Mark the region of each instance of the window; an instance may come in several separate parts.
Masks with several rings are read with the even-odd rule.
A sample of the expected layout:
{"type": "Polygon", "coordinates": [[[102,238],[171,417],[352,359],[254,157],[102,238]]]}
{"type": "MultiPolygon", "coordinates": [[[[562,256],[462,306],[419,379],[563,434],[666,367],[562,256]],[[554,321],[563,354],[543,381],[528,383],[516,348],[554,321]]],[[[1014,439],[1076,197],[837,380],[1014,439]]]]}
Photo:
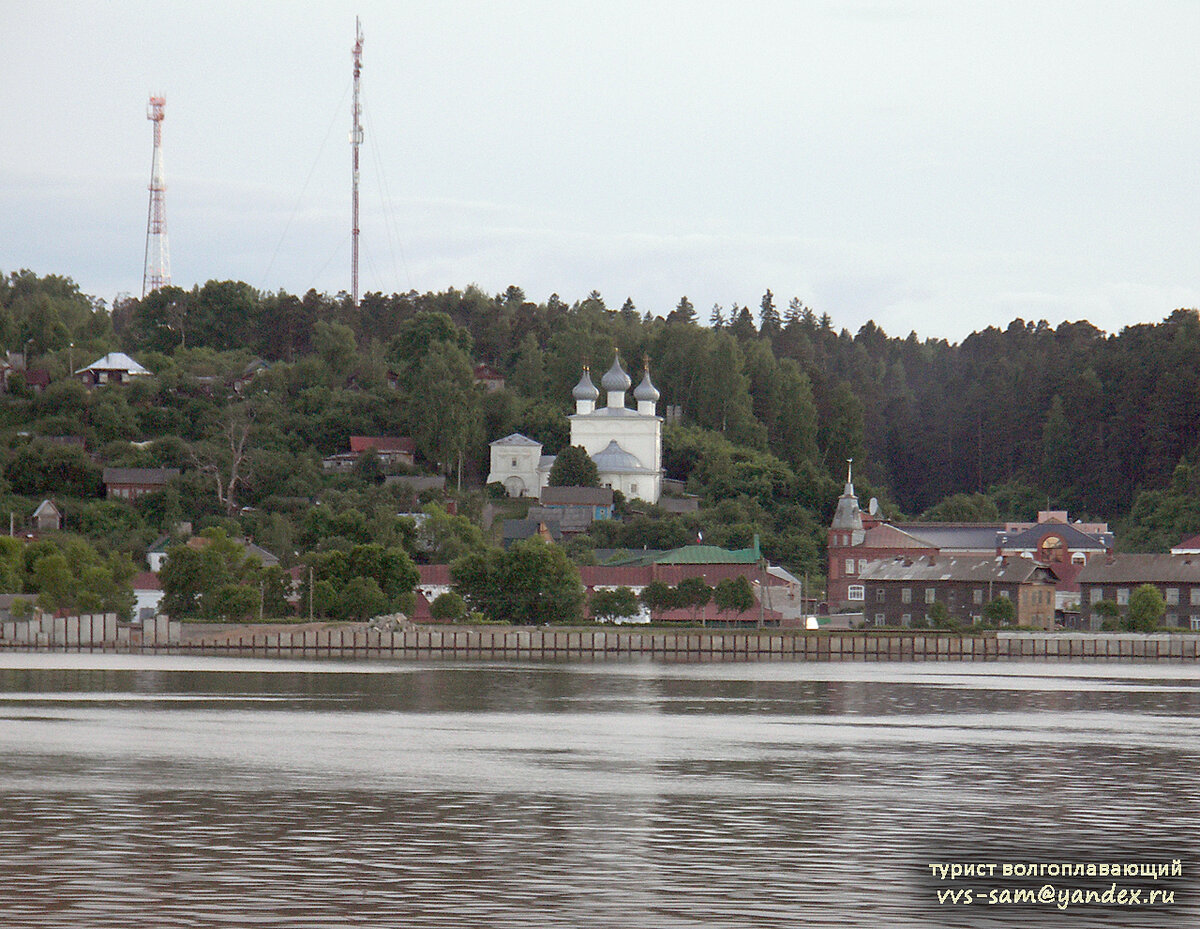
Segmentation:
{"type": "Polygon", "coordinates": [[[1190,627],[1192,631],[1200,631],[1200,615],[1192,615],[1190,618],[1190,627]]]}
{"type": "Polygon", "coordinates": [[[885,613],[875,613],[875,626],[883,626],[885,623],[885,613]]]}
{"type": "Polygon", "coordinates": [[[975,588],[973,592],[973,604],[979,605],[983,603],[983,588],[975,588]]]}
{"type": "Polygon", "coordinates": [[[515,459],[511,459],[511,467],[515,469],[518,465],[518,461],[514,458],[515,459]]]}
{"type": "Polygon", "coordinates": [[[972,623],[977,625],[981,623],[983,618],[981,614],[975,614],[971,616],[972,623]]]}
{"type": "Polygon", "coordinates": [[[865,594],[863,585],[851,585],[848,589],[848,600],[853,601],[863,601],[865,598],[865,594]]]}
{"type": "Polygon", "coordinates": [[[876,590],[876,599],[875,597],[877,603],[884,603],[886,599],[886,593],[885,588],[881,587],[877,587],[876,590]]]}
{"type": "Polygon", "coordinates": [[[1086,556],[1083,552],[1072,553],[1071,560],[1072,564],[1077,565],[1082,565],[1086,564],[1086,556]]]}
{"type": "Polygon", "coordinates": [[[1117,588],[1117,604],[1121,606],[1128,605],[1130,592],[1128,588],[1117,588]]]}
{"type": "Polygon", "coordinates": [[[1090,588],[1089,595],[1089,602],[1094,605],[1102,601],[1103,599],[1103,589],[1098,587],[1090,588]]]}
{"type": "Polygon", "coordinates": [[[1179,619],[1178,614],[1169,611],[1165,616],[1165,624],[1168,626],[1174,627],[1179,625],[1179,619]]]}
{"type": "Polygon", "coordinates": [[[845,559],[845,575],[854,575],[854,570],[855,564],[854,559],[845,559]]]}
{"type": "Polygon", "coordinates": [[[911,613],[904,613],[901,618],[902,625],[906,627],[911,625],[911,613]]]}
{"type": "Polygon", "coordinates": [[[1200,587],[1193,587],[1190,591],[1190,602],[1192,606],[1200,606],[1200,587]]]}
{"type": "Polygon", "coordinates": [[[936,588],[926,588],[925,593],[925,604],[932,604],[936,602],[936,588]]]}
{"type": "Polygon", "coordinates": [[[638,494],[638,485],[635,483],[631,483],[630,488],[630,494],[638,494]]]}
{"type": "Polygon", "coordinates": [[[1179,588],[1167,588],[1165,591],[1165,603],[1169,605],[1179,605],[1179,588]]]}
{"type": "Polygon", "coordinates": [[[866,571],[867,563],[867,559],[859,559],[858,564],[858,573],[861,574],[866,571]]]}
{"type": "Polygon", "coordinates": [[[1007,590],[1000,590],[997,595],[1006,599],[1010,599],[1010,592],[1007,590]]]}
{"type": "Polygon", "coordinates": [[[902,589],[901,594],[901,601],[905,604],[911,603],[912,599],[912,589],[907,587],[902,589]]]}

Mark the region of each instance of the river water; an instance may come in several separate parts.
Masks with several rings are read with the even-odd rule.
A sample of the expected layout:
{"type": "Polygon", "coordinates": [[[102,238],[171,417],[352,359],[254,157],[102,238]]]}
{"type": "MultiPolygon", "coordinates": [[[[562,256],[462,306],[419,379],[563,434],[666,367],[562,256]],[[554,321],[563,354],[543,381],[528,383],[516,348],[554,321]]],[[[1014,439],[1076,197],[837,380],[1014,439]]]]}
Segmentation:
{"type": "Polygon", "coordinates": [[[657,927],[1194,926],[1200,924],[1198,829],[1200,823],[1200,667],[1162,664],[605,664],[571,665],[336,663],[97,655],[0,654],[0,927],[112,927],[657,927]],[[1086,865],[1167,864],[1179,859],[1181,876],[1087,877],[1086,865]],[[1073,876],[1003,877],[1002,866],[1081,865],[1073,876]],[[941,881],[929,864],[993,864],[994,874],[941,881]],[[1009,903],[1015,891],[1039,892],[1047,884],[1067,902],[1009,903]],[[1143,894],[1118,906],[1094,895],[1111,887],[1143,894]],[[1070,902],[1071,890],[1093,890],[1092,902],[1070,902]]]}

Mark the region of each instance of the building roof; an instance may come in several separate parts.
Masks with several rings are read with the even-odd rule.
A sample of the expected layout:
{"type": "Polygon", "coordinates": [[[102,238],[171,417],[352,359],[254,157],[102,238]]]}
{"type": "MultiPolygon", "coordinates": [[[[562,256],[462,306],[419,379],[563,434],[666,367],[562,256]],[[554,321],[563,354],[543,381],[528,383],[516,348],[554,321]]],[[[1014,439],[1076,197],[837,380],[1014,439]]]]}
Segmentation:
{"type": "Polygon", "coordinates": [[[613,502],[613,490],[609,488],[599,488],[568,486],[555,487],[547,486],[541,490],[540,502],[545,506],[566,506],[573,505],[596,506],[611,506],[613,502]]]}
{"type": "Polygon", "coordinates": [[[104,468],[102,475],[102,481],[106,484],[130,484],[143,485],[164,484],[174,477],[178,477],[180,473],[179,469],[171,468],[114,468],[104,468]]]}
{"type": "Polygon", "coordinates": [[[754,546],[746,549],[728,550],[709,545],[689,545],[669,551],[654,559],[654,563],[661,564],[752,564],[758,561],[761,556],[756,537],[754,546]]]}
{"type": "Polygon", "coordinates": [[[503,376],[489,365],[485,363],[480,363],[475,365],[473,372],[473,376],[476,381],[485,380],[500,381],[504,380],[503,376]]]}
{"type": "Polygon", "coordinates": [[[619,355],[614,354],[614,363],[602,378],[601,386],[605,391],[616,392],[625,392],[632,386],[632,380],[620,364],[619,355]]]}
{"type": "Polygon", "coordinates": [[[623,449],[614,438],[603,450],[591,456],[600,473],[657,473],[650,469],[644,468],[636,456],[623,449]]]}
{"type": "Polygon", "coordinates": [[[938,555],[913,558],[901,556],[869,562],[858,578],[859,582],[927,582],[942,581],[1018,583],[1041,580],[1052,584],[1051,575],[1045,567],[1028,558],[1014,557],[963,555],[938,555]]]}
{"type": "Polygon", "coordinates": [[[572,394],[573,398],[578,401],[594,401],[598,400],[600,393],[590,378],[590,372],[587,366],[585,366],[579,382],[573,389],[572,394]]]}
{"type": "Polygon", "coordinates": [[[350,436],[349,440],[351,453],[360,454],[369,450],[385,453],[397,453],[411,455],[415,454],[415,441],[409,437],[375,436],[350,436]]]}
{"type": "Polygon", "coordinates": [[[1176,555],[1187,554],[1200,554],[1200,534],[1196,534],[1184,539],[1171,549],[1171,553],[1176,555]]]}
{"type": "Polygon", "coordinates": [[[136,573],[132,580],[132,588],[135,590],[163,590],[160,578],[155,574],[149,571],[136,573]]]}
{"type": "Polygon", "coordinates": [[[890,524],[883,523],[866,530],[861,545],[865,548],[896,549],[913,549],[928,550],[935,547],[909,533],[890,524]]]}
{"type": "Polygon", "coordinates": [[[1144,583],[1177,583],[1200,584],[1200,557],[1188,555],[1156,554],[1122,554],[1109,559],[1095,558],[1082,568],[1077,579],[1079,584],[1117,584],[1136,585],[1144,583]]]}
{"type": "Polygon", "coordinates": [[[38,505],[33,514],[34,518],[44,515],[62,516],[61,512],[51,499],[45,499],[38,505]]]}
{"type": "Polygon", "coordinates": [[[647,366],[642,380],[634,392],[634,399],[640,402],[645,402],[649,401],[656,402],[660,399],[660,393],[652,383],[648,367],[647,366]]]}
{"type": "Polygon", "coordinates": [[[986,552],[994,553],[996,548],[997,534],[1004,530],[1003,525],[997,524],[910,523],[905,524],[895,524],[896,527],[933,547],[943,551],[986,552]]]}
{"type": "Polygon", "coordinates": [[[1049,536],[1057,536],[1062,540],[1066,548],[1072,550],[1083,550],[1104,551],[1112,547],[1112,533],[1107,533],[1097,536],[1084,533],[1069,523],[1053,522],[1045,522],[1019,532],[1000,531],[996,539],[996,547],[1019,550],[1035,550],[1040,547],[1042,540],[1049,536]]]}
{"type": "Polygon", "coordinates": [[[76,375],[91,371],[111,371],[118,370],[131,376],[152,374],[151,372],[126,354],[122,352],[113,352],[74,372],[76,375]]]}
{"type": "Polygon", "coordinates": [[[548,525],[552,522],[556,522],[563,533],[575,533],[587,531],[594,520],[594,508],[589,505],[570,505],[557,507],[531,506],[528,511],[526,519],[540,521],[548,525]]]}
{"type": "Polygon", "coordinates": [[[505,544],[530,538],[539,535],[543,525],[552,539],[557,540],[561,537],[560,521],[553,519],[509,519],[503,521],[502,534],[505,544]]]}
{"type": "Polygon", "coordinates": [[[449,586],[451,582],[450,573],[450,566],[446,564],[435,564],[429,565],[421,564],[416,566],[419,577],[418,584],[422,586],[449,586]]]}
{"type": "Polygon", "coordinates": [[[489,443],[494,447],[498,446],[529,447],[541,447],[541,443],[516,432],[507,436],[489,443]]]}

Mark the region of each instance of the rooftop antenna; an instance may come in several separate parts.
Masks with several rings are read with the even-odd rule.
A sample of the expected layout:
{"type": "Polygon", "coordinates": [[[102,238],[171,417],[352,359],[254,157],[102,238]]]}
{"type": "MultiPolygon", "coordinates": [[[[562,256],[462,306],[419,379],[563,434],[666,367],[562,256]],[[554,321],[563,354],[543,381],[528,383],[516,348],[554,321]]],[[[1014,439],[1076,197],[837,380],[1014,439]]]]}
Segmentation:
{"type": "Polygon", "coordinates": [[[165,187],[162,154],[161,128],[164,117],[165,98],[160,96],[150,96],[146,117],[153,122],[153,152],[145,254],[142,297],[171,282],[168,241],[165,214],[165,187]]]}
{"type": "Polygon", "coordinates": [[[353,125],[350,137],[352,148],[352,234],[351,285],[353,305],[357,308],[359,301],[359,150],[363,140],[363,130],[361,124],[360,79],[362,60],[363,37],[360,20],[356,16],[356,41],[352,49],[353,61],[353,125]]]}

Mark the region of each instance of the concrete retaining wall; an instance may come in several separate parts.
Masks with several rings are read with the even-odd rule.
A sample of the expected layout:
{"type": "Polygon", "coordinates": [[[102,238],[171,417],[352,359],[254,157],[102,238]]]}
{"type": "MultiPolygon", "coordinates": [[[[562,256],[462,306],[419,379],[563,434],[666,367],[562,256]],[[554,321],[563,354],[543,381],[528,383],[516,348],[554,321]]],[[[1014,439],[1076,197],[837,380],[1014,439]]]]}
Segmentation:
{"type": "Polygon", "coordinates": [[[740,661],[848,661],[1139,660],[1200,661],[1200,636],[1172,635],[1013,633],[973,636],[921,634],[783,634],[771,632],[577,630],[537,628],[412,628],[386,633],[359,625],[324,625],[289,628],[222,627],[220,632],[188,636],[181,624],[162,617],[131,625],[119,624],[113,615],[0,623],[0,648],[82,651],[113,650],[133,652],[300,658],[363,658],[479,660],[584,661],[639,658],[683,662],[740,661]]]}

